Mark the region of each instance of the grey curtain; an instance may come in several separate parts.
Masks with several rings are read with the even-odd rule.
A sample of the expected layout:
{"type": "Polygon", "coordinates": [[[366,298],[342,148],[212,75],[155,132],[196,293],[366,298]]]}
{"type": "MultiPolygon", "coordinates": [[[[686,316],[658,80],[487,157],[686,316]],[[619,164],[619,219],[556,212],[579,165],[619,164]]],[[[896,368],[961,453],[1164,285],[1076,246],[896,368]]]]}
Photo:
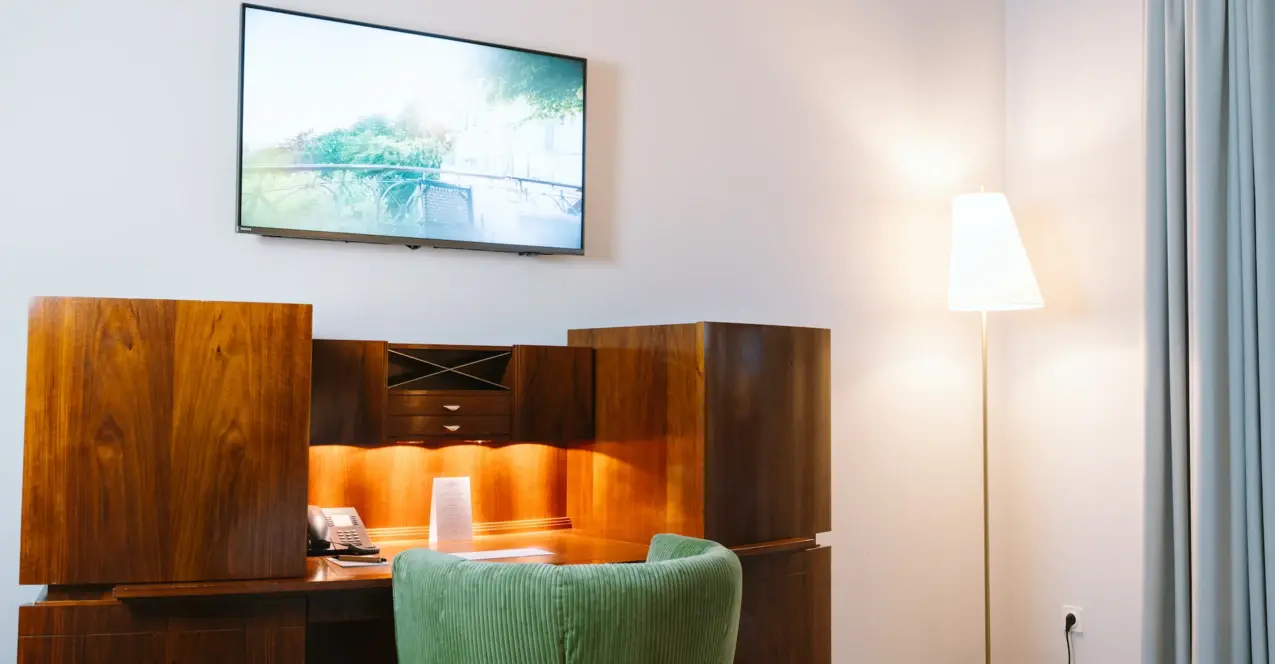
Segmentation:
{"type": "Polygon", "coordinates": [[[1148,249],[1146,538],[1144,660],[1145,664],[1244,664],[1275,662],[1275,318],[1275,67],[1275,0],[1147,0],[1148,249]]]}

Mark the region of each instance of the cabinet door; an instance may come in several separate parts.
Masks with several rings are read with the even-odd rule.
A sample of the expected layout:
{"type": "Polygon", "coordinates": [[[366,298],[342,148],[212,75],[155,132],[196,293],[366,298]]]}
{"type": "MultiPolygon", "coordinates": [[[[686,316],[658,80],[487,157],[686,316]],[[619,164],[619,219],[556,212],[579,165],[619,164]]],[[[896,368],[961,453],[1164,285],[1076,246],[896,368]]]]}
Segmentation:
{"type": "Polygon", "coordinates": [[[593,385],[593,349],[580,347],[515,346],[513,352],[514,374],[513,395],[513,426],[512,437],[513,441],[561,443],[579,442],[592,439],[594,434],[593,385]]]}
{"type": "Polygon", "coordinates": [[[20,584],[64,585],[302,576],[305,570],[303,517],[306,494],[310,362],[311,308],[307,305],[78,298],[37,298],[31,303],[29,325],[20,584]]]}
{"type": "Polygon", "coordinates": [[[18,664],[163,664],[162,638],[159,634],[139,633],[135,634],[108,634],[76,636],[19,637],[18,664]]]}
{"type": "Polygon", "coordinates": [[[197,302],[179,302],[174,345],[174,398],[167,474],[170,522],[164,536],[170,545],[169,580],[219,580],[301,576],[305,574],[305,528],[303,516],[307,493],[311,315],[310,306],[197,302]]]}
{"type": "Polygon", "coordinates": [[[303,664],[306,660],[306,626],[290,626],[274,628],[249,628],[245,634],[245,655],[242,661],[246,664],[303,664]]]}
{"type": "Polygon", "coordinates": [[[304,664],[306,631],[304,626],[291,627],[240,630],[190,631],[183,632],[33,637],[19,637],[18,664],[222,664],[228,662],[240,662],[248,664],[304,664]]]}
{"type": "Polygon", "coordinates": [[[705,429],[704,464],[705,536],[728,547],[793,538],[806,538],[831,530],[831,414],[830,331],[823,329],[741,324],[704,323],[705,429]]]}
{"type": "Polygon", "coordinates": [[[383,341],[317,340],[313,341],[313,377],[311,391],[310,444],[373,445],[383,443],[387,392],[387,343],[383,341]]]}
{"type": "Polygon", "coordinates": [[[173,632],[165,634],[165,664],[223,664],[229,662],[249,664],[303,664],[305,660],[305,626],[300,626],[287,627],[234,629],[228,630],[173,632]]]}
{"type": "Polygon", "coordinates": [[[305,660],[306,628],[306,599],[247,596],[241,597],[158,600],[134,604],[106,600],[62,601],[20,606],[19,612],[18,664],[220,664],[227,662],[254,664],[303,664],[305,660]]]}
{"type": "Polygon", "coordinates": [[[172,301],[63,298],[33,299],[29,311],[23,496],[20,549],[20,583],[28,585],[166,581],[167,482],[167,455],[171,428],[173,335],[176,307],[172,301]]]}
{"type": "Polygon", "coordinates": [[[831,593],[830,588],[831,550],[828,546],[796,552],[741,557],[744,589],[735,664],[831,664],[831,593]]]}

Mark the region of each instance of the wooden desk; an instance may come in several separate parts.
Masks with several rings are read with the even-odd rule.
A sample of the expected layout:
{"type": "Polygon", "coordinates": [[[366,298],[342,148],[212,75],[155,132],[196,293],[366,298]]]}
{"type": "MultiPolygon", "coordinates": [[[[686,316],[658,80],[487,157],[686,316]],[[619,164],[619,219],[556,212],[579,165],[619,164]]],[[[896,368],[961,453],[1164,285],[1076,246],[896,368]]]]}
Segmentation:
{"type": "Polygon", "coordinates": [[[425,543],[433,477],[471,477],[478,541],[438,547],[446,551],[540,547],[553,556],[503,562],[606,563],[641,561],[653,534],[671,532],[718,541],[741,556],[744,589],[735,664],[827,664],[830,660],[830,551],[812,538],[831,529],[831,336],[829,330],[722,322],[570,331],[568,347],[442,346],[312,338],[310,305],[75,298],[34,299],[29,318],[20,584],[49,586],[45,598],[19,610],[19,661],[23,664],[138,664],[394,662],[391,568],[336,568],[304,556],[306,505],[353,506],[388,556],[425,543]]]}
{"type": "MultiPolygon", "coordinates": [[[[212,582],[127,584],[102,589],[52,587],[40,602],[19,608],[20,664],[80,662],[90,653],[98,653],[92,661],[142,663],[243,661],[314,663],[353,661],[381,664],[395,661],[390,567],[339,568],[317,558],[307,559],[305,577],[212,582]]],[[[551,551],[550,556],[497,559],[490,563],[590,564],[639,562],[645,559],[648,546],[598,538],[567,530],[479,536],[471,542],[432,544],[422,540],[381,543],[382,555],[390,559],[411,548],[431,548],[448,553],[536,547],[551,551]]]]}
{"type": "MultiPolygon", "coordinates": [[[[314,593],[391,587],[391,565],[372,567],[342,568],[331,564],[320,558],[308,558],[306,564],[306,577],[233,581],[141,584],[125,584],[114,586],[112,598],[123,600],[240,595],[259,595],[293,593],[314,593]]],[[[495,563],[587,564],[640,562],[646,559],[648,546],[593,537],[569,530],[555,530],[538,532],[480,536],[469,542],[430,543],[427,539],[380,543],[381,555],[391,561],[398,553],[415,548],[429,548],[446,553],[528,548],[539,548],[552,552],[550,556],[506,558],[489,561],[495,563]]]]}

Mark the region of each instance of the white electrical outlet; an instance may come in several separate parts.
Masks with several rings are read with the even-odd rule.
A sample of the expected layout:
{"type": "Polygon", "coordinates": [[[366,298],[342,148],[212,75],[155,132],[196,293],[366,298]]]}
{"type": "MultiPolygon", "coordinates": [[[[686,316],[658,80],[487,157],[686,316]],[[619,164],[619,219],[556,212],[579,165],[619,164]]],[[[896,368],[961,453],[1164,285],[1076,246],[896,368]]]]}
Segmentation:
{"type": "Polygon", "coordinates": [[[1084,629],[1083,609],[1081,607],[1073,606],[1063,606],[1061,614],[1065,622],[1067,614],[1074,614],[1076,618],[1076,622],[1070,631],[1074,634],[1083,633],[1084,629]]]}

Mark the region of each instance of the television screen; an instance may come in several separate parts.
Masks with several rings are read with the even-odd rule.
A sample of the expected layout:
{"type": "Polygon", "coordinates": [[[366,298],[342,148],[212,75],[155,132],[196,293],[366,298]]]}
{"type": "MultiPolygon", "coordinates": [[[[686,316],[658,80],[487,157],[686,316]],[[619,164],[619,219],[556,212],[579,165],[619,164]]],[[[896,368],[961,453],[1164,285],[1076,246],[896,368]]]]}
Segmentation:
{"type": "Polygon", "coordinates": [[[548,253],[583,253],[584,206],[585,60],[576,58],[245,5],[243,9],[240,106],[240,186],[239,231],[266,235],[548,253]]]}

